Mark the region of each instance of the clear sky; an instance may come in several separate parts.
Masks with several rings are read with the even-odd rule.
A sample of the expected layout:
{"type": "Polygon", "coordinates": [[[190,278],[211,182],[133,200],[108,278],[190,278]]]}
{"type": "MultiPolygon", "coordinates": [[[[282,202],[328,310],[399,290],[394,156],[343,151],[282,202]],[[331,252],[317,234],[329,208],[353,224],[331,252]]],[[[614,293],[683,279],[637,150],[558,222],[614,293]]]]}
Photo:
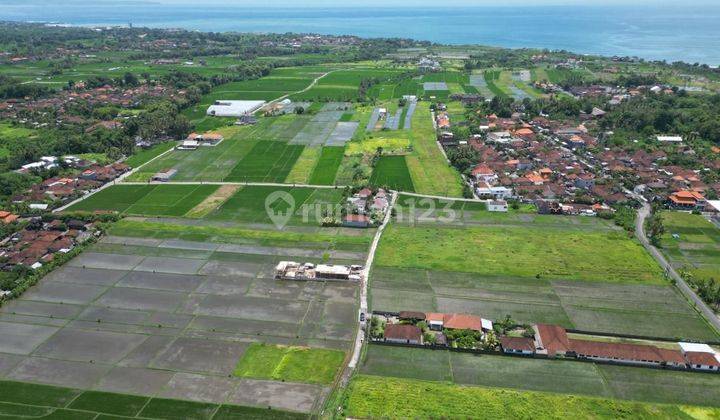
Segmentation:
{"type": "MultiPolygon", "coordinates": [[[[297,7],[331,7],[354,6],[384,6],[388,7],[409,6],[441,7],[456,6],[478,6],[487,5],[491,6],[514,5],[540,6],[549,5],[588,5],[592,4],[603,5],[641,5],[668,6],[713,4],[716,0],[685,0],[681,2],[674,0],[504,0],[500,1],[495,0],[384,0],[271,0],[153,0],[130,0],[141,3],[188,4],[207,4],[212,3],[271,7],[275,6],[282,7],[292,6],[297,7]]],[[[95,0],[101,2],[109,2],[118,3],[118,0],[95,0]]]]}

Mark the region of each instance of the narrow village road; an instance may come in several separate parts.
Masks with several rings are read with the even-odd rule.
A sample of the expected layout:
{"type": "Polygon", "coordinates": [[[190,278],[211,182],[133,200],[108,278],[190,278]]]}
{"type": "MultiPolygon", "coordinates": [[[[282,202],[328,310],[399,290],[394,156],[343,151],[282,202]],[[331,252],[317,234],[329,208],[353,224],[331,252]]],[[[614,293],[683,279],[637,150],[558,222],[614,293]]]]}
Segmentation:
{"type": "Polygon", "coordinates": [[[306,188],[327,189],[343,189],[348,186],[343,185],[324,185],[302,184],[277,183],[255,182],[206,181],[169,181],[165,182],[161,181],[156,181],[142,182],[130,181],[128,182],[123,182],[122,185],[227,185],[250,186],[290,187],[306,188]]]}
{"type": "MultiPolygon", "coordinates": [[[[687,283],[677,272],[658,249],[649,242],[645,232],[645,221],[652,211],[650,206],[645,200],[641,200],[642,206],[638,213],[636,220],[636,228],[635,233],[637,238],[647,250],[660,265],[669,277],[675,281],[676,285],[683,295],[694,304],[697,309],[717,331],[720,331],[720,318],[697,295],[687,283]]],[[[632,194],[637,198],[636,194],[632,194]]]]}

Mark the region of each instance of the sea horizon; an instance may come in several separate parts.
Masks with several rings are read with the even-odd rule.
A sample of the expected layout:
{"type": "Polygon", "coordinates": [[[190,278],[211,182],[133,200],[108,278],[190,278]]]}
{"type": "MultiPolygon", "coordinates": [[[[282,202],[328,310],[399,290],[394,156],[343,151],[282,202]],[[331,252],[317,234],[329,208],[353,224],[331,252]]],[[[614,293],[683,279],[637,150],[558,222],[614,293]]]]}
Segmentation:
{"type": "Polygon", "coordinates": [[[61,8],[47,7],[47,2],[40,0],[28,0],[22,3],[7,4],[0,11],[0,20],[51,23],[79,26],[128,26],[156,28],[178,28],[208,32],[283,33],[314,33],[332,35],[354,35],[364,37],[400,37],[451,45],[480,45],[511,48],[533,48],[571,51],[578,54],[613,56],[634,56],[650,60],[682,61],[716,66],[720,64],[720,48],[716,47],[720,36],[720,5],[676,6],[516,6],[508,5],[441,8],[435,7],[371,7],[301,8],[275,7],[249,8],[236,5],[195,6],[129,3],[88,5],[73,2],[61,8]]]}

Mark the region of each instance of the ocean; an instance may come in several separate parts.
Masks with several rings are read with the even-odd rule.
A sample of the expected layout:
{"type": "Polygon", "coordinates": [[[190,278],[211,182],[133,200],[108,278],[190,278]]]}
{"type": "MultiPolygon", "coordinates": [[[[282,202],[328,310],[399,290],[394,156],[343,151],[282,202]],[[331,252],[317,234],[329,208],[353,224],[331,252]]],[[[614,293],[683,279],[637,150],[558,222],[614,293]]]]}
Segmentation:
{"type": "Polygon", "coordinates": [[[45,0],[0,0],[0,20],[53,22],[77,25],[127,25],[211,31],[316,33],[340,35],[344,34],[368,37],[403,37],[449,44],[476,44],[514,48],[529,47],[567,50],[584,54],[635,56],[649,59],[720,65],[720,0],[713,5],[695,6],[690,4],[671,6],[497,6],[430,8],[425,7],[309,8],[262,8],[234,5],[202,6],[115,2],[111,4],[71,1],[58,2],[45,0]]]}

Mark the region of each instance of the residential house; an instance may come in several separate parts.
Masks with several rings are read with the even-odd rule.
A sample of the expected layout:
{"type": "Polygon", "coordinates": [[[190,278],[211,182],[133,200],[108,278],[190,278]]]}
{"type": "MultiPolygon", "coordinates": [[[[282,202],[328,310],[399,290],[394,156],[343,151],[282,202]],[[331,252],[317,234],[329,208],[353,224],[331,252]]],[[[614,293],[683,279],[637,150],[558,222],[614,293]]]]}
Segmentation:
{"type": "Polygon", "coordinates": [[[571,351],[579,358],[598,361],[615,362],[621,362],[626,364],[647,365],[655,366],[668,365],[676,367],[684,366],[685,359],[679,350],[662,349],[655,346],[626,343],[617,343],[597,341],[570,339],[569,341],[571,351]]]}
{"type": "Polygon", "coordinates": [[[716,371],[720,370],[720,356],[713,348],[706,344],[698,343],[680,342],[678,344],[688,363],[689,368],[695,370],[712,371],[716,371]]]}
{"type": "Polygon", "coordinates": [[[361,214],[349,214],[344,217],[342,225],[345,227],[358,228],[367,228],[371,225],[370,219],[368,216],[361,214]]]}
{"type": "Polygon", "coordinates": [[[476,183],[482,181],[487,183],[493,185],[498,181],[498,177],[494,171],[489,167],[485,164],[479,164],[472,170],[471,174],[475,179],[476,183]]]}
{"type": "Polygon", "coordinates": [[[693,190],[681,190],[671,194],[668,198],[670,206],[676,209],[689,210],[700,210],[704,208],[707,203],[707,201],[701,193],[693,190]]]}
{"type": "Polygon", "coordinates": [[[384,335],[385,341],[394,343],[413,344],[418,345],[423,344],[423,335],[421,329],[417,326],[405,324],[389,324],[385,326],[384,335]]]}
{"type": "Polygon", "coordinates": [[[536,350],[534,341],[532,338],[522,337],[513,337],[503,336],[499,338],[501,346],[504,353],[511,354],[534,355],[536,350]]]}
{"type": "Polygon", "coordinates": [[[535,331],[535,341],[537,344],[537,353],[545,355],[549,357],[563,356],[570,351],[570,343],[565,329],[557,325],[541,324],[537,324],[532,327],[535,331]]]}
{"type": "Polygon", "coordinates": [[[512,197],[513,195],[512,189],[510,189],[504,186],[492,186],[485,182],[479,182],[476,186],[475,190],[477,195],[481,198],[487,198],[497,200],[504,200],[512,197]]]}

